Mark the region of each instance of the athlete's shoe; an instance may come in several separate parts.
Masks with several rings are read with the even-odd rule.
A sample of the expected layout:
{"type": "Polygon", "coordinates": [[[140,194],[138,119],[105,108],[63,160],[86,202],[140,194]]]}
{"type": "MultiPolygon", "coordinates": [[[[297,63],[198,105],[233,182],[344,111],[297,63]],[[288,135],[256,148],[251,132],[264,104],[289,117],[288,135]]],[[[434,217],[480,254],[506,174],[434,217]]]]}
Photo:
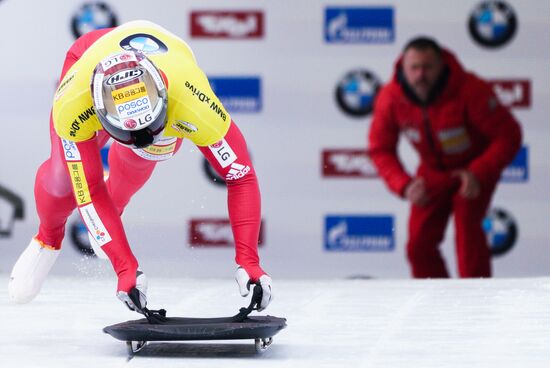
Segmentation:
{"type": "Polygon", "coordinates": [[[20,256],[13,268],[8,285],[8,290],[11,301],[21,304],[31,302],[39,292],[45,279],[60,253],[59,249],[54,249],[43,244],[33,237],[28,246],[20,256]]]}

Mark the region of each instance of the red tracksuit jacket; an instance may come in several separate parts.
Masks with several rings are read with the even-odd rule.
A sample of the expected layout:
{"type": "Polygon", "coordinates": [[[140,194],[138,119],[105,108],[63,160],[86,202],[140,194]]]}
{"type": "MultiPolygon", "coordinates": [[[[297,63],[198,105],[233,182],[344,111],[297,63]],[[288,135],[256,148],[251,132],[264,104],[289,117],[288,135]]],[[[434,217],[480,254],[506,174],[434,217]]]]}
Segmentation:
{"type": "Polygon", "coordinates": [[[393,79],[380,90],[375,102],[374,114],[369,135],[369,154],[379,172],[391,191],[401,196],[411,178],[404,169],[397,155],[397,144],[400,132],[406,136],[420,155],[420,165],[443,173],[460,168],[470,170],[480,182],[482,186],[491,187],[497,182],[503,169],[512,161],[521,144],[521,131],[520,126],[508,110],[499,103],[489,85],[472,73],[465,71],[449,51],[443,49],[443,57],[448,73],[447,82],[436,97],[426,107],[415,103],[406,94],[399,80],[402,59],[397,60],[393,79]]]}

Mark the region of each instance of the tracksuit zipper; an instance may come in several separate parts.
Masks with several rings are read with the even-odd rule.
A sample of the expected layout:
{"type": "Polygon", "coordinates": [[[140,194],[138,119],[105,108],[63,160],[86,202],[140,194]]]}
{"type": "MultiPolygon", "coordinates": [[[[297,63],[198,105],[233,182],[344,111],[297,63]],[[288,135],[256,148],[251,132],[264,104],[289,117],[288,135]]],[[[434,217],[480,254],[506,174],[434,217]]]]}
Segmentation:
{"type": "Polygon", "coordinates": [[[424,128],[425,128],[428,145],[432,152],[432,156],[435,157],[437,169],[444,170],[444,167],[441,158],[436,149],[433,135],[427,109],[424,107],[422,108],[423,118],[424,128]]]}

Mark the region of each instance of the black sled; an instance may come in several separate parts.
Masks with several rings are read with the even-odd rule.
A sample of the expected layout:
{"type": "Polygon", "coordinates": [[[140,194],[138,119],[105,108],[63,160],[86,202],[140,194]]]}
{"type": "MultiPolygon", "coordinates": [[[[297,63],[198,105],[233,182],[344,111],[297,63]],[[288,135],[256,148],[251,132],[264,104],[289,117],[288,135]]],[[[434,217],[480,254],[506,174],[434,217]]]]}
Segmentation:
{"type": "Polygon", "coordinates": [[[173,341],[224,340],[247,339],[254,339],[256,352],[261,353],[267,350],[273,341],[273,336],[286,327],[286,319],[272,316],[259,316],[249,317],[250,313],[258,308],[262,295],[261,285],[255,285],[251,302],[247,308],[241,308],[238,314],[232,317],[212,318],[200,318],[166,317],[166,310],[155,311],[144,309],[146,318],[124,322],[105,327],[103,331],[121,341],[126,341],[129,355],[132,356],[144,348],[148,342],[173,341]]]}

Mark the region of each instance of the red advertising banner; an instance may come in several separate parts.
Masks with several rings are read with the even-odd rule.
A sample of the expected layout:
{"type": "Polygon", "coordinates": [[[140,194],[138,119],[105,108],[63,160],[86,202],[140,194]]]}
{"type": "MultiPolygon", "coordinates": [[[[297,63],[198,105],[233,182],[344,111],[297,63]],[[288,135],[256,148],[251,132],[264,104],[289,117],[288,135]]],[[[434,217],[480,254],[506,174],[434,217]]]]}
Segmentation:
{"type": "Polygon", "coordinates": [[[190,23],[191,31],[191,36],[196,38],[237,39],[245,39],[262,38],[264,35],[264,16],[263,12],[257,11],[193,11],[190,15],[191,19],[190,23]]]}
{"type": "MultiPolygon", "coordinates": [[[[217,218],[198,218],[189,220],[189,245],[194,246],[202,246],[227,247],[234,246],[234,242],[233,235],[229,219],[217,218]]],[[[259,236],[259,245],[262,245],[264,241],[264,222],[262,219],[259,236]]]]}
{"type": "Polygon", "coordinates": [[[363,149],[325,149],[322,153],[322,175],[325,177],[346,177],[369,178],[377,178],[378,175],[368,156],[365,148],[363,149]]]}

